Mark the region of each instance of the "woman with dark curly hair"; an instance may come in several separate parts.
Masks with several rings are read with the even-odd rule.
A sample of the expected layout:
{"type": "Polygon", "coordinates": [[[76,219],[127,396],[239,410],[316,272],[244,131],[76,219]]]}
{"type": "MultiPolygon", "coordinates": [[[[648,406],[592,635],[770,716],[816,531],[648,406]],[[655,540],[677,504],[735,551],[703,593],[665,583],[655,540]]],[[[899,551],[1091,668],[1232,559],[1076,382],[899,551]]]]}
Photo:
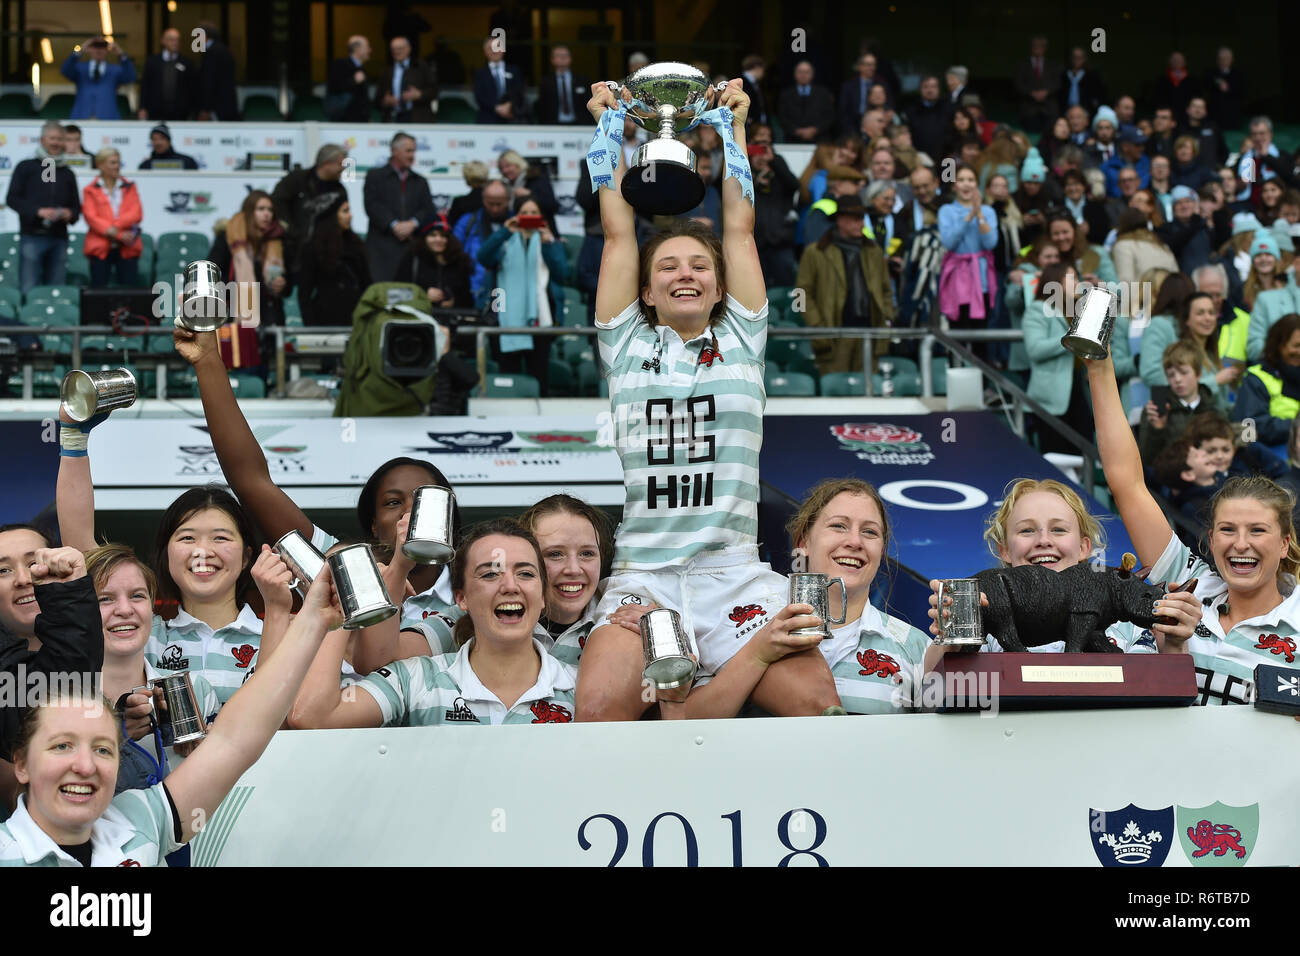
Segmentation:
{"type": "Polygon", "coordinates": [[[413,235],[408,245],[408,250],[397,270],[397,279],[414,283],[425,289],[431,306],[445,308],[472,308],[474,304],[471,282],[473,264],[459,240],[437,219],[432,219],[413,235]]]}

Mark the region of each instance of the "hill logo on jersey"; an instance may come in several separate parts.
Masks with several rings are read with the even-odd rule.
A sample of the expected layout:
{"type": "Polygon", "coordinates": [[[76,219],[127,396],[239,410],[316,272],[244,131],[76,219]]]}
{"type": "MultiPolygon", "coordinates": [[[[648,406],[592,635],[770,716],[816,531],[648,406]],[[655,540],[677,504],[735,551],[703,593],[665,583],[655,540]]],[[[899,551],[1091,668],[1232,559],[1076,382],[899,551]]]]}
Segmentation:
{"type": "Polygon", "coordinates": [[[446,711],[444,719],[449,722],[480,722],[478,717],[471,709],[463,697],[458,697],[454,702],[452,708],[446,711]]]}
{"type": "Polygon", "coordinates": [[[1199,808],[1177,807],[1177,827],[1181,844],[1192,866],[1225,867],[1244,866],[1254,848],[1259,826],[1259,803],[1237,808],[1216,801],[1213,805],[1199,808]]]}
{"type": "Polygon", "coordinates": [[[909,428],[885,423],[847,423],[830,427],[831,432],[839,440],[841,449],[854,452],[859,459],[875,464],[910,465],[929,464],[935,457],[928,444],[922,441],[922,434],[909,428]]]}
{"type": "Polygon", "coordinates": [[[1175,823],[1174,807],[1170,806],[1159,810],[1148,810],[1130,804],[1124,808],[1113,811],[1102,811],[1091,809],[1089,819],[1094,851],[1103,867],[1161,867],[1165,861],[1172,842],[1175,823]]]}

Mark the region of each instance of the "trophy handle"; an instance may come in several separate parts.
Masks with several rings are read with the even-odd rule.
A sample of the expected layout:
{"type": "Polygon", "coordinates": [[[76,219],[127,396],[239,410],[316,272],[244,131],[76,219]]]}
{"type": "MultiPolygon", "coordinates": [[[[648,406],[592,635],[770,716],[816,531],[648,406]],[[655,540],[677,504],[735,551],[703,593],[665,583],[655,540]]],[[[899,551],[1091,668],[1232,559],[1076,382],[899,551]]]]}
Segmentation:
{"type": "Polygon", "coordinates": [[[940,579],[937,593],[936,614],[936,626],[939,638],[945,638],[947,631],[943,614],[944,614],[943,605],[945,594],[945,581],[940,579]]]}
{"type": "Polygon", "coordinates": [[[847,608],[847,592],[842,578],[836,578],[827,583],[828,603],[828,611],[829,609],[829,590],[838,583],[841,591],[841,610],[840,615],[836,618],[831,618],[830,623],[834,625],[842,625],[846,622],[847,608]]]}

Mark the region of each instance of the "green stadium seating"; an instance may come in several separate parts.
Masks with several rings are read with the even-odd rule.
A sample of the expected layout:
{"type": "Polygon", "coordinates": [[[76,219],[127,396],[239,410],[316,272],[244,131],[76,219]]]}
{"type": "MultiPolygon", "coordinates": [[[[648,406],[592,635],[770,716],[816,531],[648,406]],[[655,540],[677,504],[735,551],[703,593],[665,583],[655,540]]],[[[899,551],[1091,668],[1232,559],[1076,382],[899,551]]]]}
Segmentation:
{"type": "Polygon", "coordinates": [[[473,124],[477,122],[477,110],[468,102],[461,97],[448,96],[439,98],[436,119],[438,123],[446,123],[473,124]]]}
{"type": "Polygon", "coordinates": [[[0,286],[0,303],[12,307],[12,311],[11,315],[16,318],[18,309],[23,305],[21,292],[18,288],[6,286],[0,286]]]}
{"type": "Polygon", "coordinates": [[[568,363],[552,357],[548,363],[548,392],[553,397],[570,397],[574,395],[577,384],[577,380],[574,371],[568,363]]]}
{"type": "Polygon", "coordinates": [[[185,258],[191,261],[205,257],[211,247],[211,237],[201,232],[180,232],[162,233],[155,237],[156,254],[158,258],[185,258]]]}
{"type": "Polygon", "coordinates": [[[75,95],[68,93],[58,93],[52,95],[40,109],[38,113],[39,118],[62,120],[68,119],[72,108],[75,102],[75,95]]]}
{"type": "Polygon", "coordinates": [[[244,121],[263,121],[276,122],[284,119],[275,97],[265,94],[252,94],[245,99],[242,111],[244,121]]]}
{"type": "Polygon", "coordinates": [[[325,121],[326,117],[323,110],[323,102],[321,98],[313,94],[300,94],[295,97],[289,120],[294,122],[315,121],[325,121]]]}
{"type": "Polygon", "coordinates": [[[77,325],[79,321],[79,308],[77,304],[64,301],[52,302],[30,302],[19,309],[18,317],[20,322],[27,325],[77,325]]]}
{"type": "Polygon", "coordinates": [[[7,93],[0,96],[0,119],[29,119],[35,117],[36,113],[33,107],[31,94],[26,93],[7,93]]]}
{"type": "Polygon", "coordinates": [[[540,397],[540,387],[538,381],[530,375],[512,374],[489,374],[486,379],[486,387],[485,396],[490,397],[535,398],[540,397]]]}
{"type": "Polygon", "coordinates": [[[849,397],[861,397],[865,395],[865,378],[863,373],[845,372],[824,374],[820,379],[821,395],[826,396],[849,397]]]}
{"type": "MultiPolygon", "coordinates": [[[[908,370],[891,374],[891,380],[893,388],[893,397],[920,396],[922,391],[920,376],[915,372],[908,370]]],[[[873,375],[873,395],[882,397],[884,376],[878,372],[873,375]]]]}
{"type": "Polygon", "coordinates": [[[259,376],[247,374],[231,374],[229,377],[233,392],[236,398],[265,398],[267,390],[265,381],[259,376]]]}
{"type": "Polygon", "coordinates": [[[599,387],[604,381],[600,374],[597,364],[593,361],[579,361],[576,366],[576,373],[578,385],[578,394],[582,397],[594,397],[600,394],[599,387]]]}
{"type": "Polygon", "coordinates": [[[817,394],[816,380],[810,375],[794,372],[782,372],[765,375],[766,392],[769,397],[811,397],[817,394]]]}
{"type": "Polygon", "coordinates": [[[80,299],[80,286],[66,285],[47,285],[35,286],[27,293],[26,302],[30,304],[35,303],[44,304],[51,303],[56,304],[69,303],[79,307],[80,299]]]}
{"type": "Polygon", "coordinates": [[[937,396],[946,395],[946,379],[948,367],[948,363],[946,357],[936,357],[931,360],[933,394],[937,396]]]}

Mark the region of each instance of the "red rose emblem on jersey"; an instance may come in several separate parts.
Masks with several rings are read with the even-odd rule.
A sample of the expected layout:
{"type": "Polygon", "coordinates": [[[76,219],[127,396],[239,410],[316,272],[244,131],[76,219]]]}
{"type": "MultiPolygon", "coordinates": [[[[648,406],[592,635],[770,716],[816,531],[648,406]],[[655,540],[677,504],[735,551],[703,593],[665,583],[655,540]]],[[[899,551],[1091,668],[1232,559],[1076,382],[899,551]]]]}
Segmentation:
{"type": "Polygon", "coordinates": [[[905,444],[915,443],[921,440],[921,434],[913,430],[892,424],[876,423],[848,423],[843,425],[833,426],[831,430],[836,437],[847,442],[905,444]]]}
{"type": "Polygon", "coordinates": [[[570,711],[562,705],[549,703],[545,701],[536,701],[529,707],[534,716],[532,723],[565,723],[572,722],[573,717],[570,711]]]}
{"type": "Polygon", "coordinates": [[[752,604],[745,606],[736,606],[729,615],[729,619],[733,621],[738,628],[745,623],[759,616],[765,615],[765,612],[760,604],[752,604]]]}
{"type": "Polygon", "coordinates": [[[859,673],[862,676],[875,676],[883,678],[890,678],[899,673],[901,667],[894,658],[887,654],[878,653],[875,649],[870,648],[858,652],[856,656],[858,661],[862,668],[859,673]]]}
{"type": "Polygon", "coordinates": [[[256,653],[256,648],[250,644],[244,644],[237,648],[232,648],[231,652],[239,668],[246,668],[249,664],[256,653]]]}
{"type": "Polygon", "coordinates": [[[1294,663],[1297,644],[1294,638],[1280,636],[1276,634],[1266,634],[1261,636],[1255,648],[1268,650],[1272,655],[1284,656],[1286,663],[1294,663]]]}

